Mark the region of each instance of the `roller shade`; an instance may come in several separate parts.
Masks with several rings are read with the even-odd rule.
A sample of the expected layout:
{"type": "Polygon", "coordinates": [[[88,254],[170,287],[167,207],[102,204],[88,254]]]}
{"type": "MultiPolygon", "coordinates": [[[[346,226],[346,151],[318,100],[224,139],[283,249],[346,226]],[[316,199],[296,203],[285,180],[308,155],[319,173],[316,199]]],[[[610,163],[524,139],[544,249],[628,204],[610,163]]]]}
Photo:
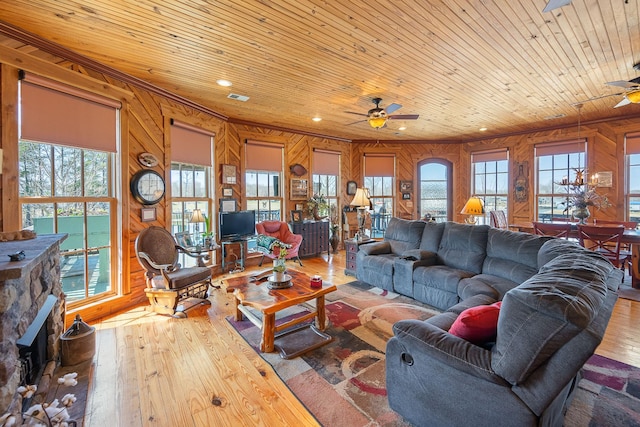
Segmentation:
{"type": "Polygon", "coordinates": [[[508,149],[500,149],[498,150],[489,150],[478,152],[471,153],[472,163],[476,163],[493,161],[497,161],[508,160],[508,149]]]}
{"type": "Polygon", "coordinates": [[[313,153],[313,170],[314,174],[323,175],[329,175],[340,176],[340,153],[324,150],[315,149],[313,153]]]}
{"type": "Polygon", "coordinates": [[[247,170],[269,171],[280,172],[283,170],[283,151],[284,145],[280,144],[263,142],[252,140],[246,140],[245,164],[247,170]]]}
{"type": "Polygon", "coordinates": [[[375,176],[394,177],[394,163],[395,157],[391,154],[365,154],[364,161],[364,168],[365,176],[375,176]]]}
{"type": "Polygon", "coordinates": [[[630,134],[626,134],[626,154],[640,154],[640,133],[634,133],[630,134]]]}
{"type": "Polygon", "coordinates": [[[586,151],[586,140],[582,139],[578,139],[576,140],[572,140],[559,142],[538,144],[535,145],[535,154],[537,157],[551,155],[563,154],[567,154],[586,151]]]}
{"type": "Polygon", "coordinates": [[[197,127],[171,119],[171,158],[173,162],[177,162],[205,166],[212,166],[212,138],[214,134],[197,127]]]}
{"type": "Polygon", "coordinates": [[[122,107],[119,102],[88,92],[47,79],[24,73],[20,85],[20,138],[37,142],[50,143],[109,152],[116,152],[118,121],[117,110],[122,107]]]}

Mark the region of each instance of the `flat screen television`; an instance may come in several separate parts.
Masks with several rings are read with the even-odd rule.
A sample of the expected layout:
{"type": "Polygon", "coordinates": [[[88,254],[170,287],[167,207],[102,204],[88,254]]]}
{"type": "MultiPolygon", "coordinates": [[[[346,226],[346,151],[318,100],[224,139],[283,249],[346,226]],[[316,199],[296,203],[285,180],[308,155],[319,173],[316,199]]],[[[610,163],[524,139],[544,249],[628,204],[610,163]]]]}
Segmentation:
{"type": "Polygon", "coordinates": [[[220,240],[239,240],[255,234],[255,210],[246,210],[248,211],[224,212],[219,213],[219,236],[220,240]]]}

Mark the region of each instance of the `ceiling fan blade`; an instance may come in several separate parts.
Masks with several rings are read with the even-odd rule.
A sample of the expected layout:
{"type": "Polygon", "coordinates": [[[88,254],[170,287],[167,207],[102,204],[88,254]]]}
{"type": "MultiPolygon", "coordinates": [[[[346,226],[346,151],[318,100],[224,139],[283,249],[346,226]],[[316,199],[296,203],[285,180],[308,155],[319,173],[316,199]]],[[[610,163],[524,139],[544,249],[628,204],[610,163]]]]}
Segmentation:
{"type": "Polygon", "coordinates": [[[419,116],[418,114],[408,114],[406,115],[392,115],[388,116],[389,119],[396,120],[416,120],[420,117],[419,116]]]}
{"type": "Polygon", "coordinates": [[[542,12],[544,13],[549,12],[553,10],[567,5],[571,3],[571,0],[550,0],[545,7],[542,12]]]}
{"type": "Polygon", "coordinates": [[[605,83],[608,85],[619,87],[628,88],[637,87],[639,83],[634,83],[631,81],[614,81],[605,83]]]}
{"type": "Polygon", "coordinates": [[[623,106],[628,105],[632,102],[625,96],[619,103],[614,106],[614,108],[622,107],[623,106]]]}
{"type": "Polygon", "coordinates": [[[391,103],[385,110],[386,114],[388,115],[401,108],[402,108],[402,105],[394,103],[391,103]]]}
{"type": "Polygon", "coordinates": [[[345,113],[358,115],[361,116],[368,117],[368,115],[363,113],[349,111],[345,111],[345,113]]]}
{"type": "Polygon", "coordinates": [[[359,120],[355,122],[349,123],[346,125],[348,126],[364,122],[368,121],[366,119],[364,120],[359,120]]]}

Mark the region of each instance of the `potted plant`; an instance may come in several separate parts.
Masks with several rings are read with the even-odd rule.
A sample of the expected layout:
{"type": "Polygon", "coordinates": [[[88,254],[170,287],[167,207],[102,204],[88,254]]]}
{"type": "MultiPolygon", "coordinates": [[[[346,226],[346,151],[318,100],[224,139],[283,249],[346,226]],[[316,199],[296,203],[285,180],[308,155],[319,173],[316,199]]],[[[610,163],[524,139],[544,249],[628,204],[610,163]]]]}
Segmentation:
{"type": "Polygon", "coordinates": [[[211,230],[211,219],[208,215],[203,215],[205,220],[205,231],[201,234],[204,247],[209,250],[214,246],[215,240],[214,238],[215,234],[211,230]]]}
{"type": "Polygon", "coordinates": [[[287,249],[292,246],[287,244],[279,241],[275,241],[272,247],[272,252],[274,252],[277,247],[279,251],[276,258],[273,261],[273,276],[274,282],[285,282],[285,274],[286,268],[285,264],[287,253],[287,249]]]}
{"type": "Polygon", "coordinates": [[[314,194],[307,202],[307,210],[309,217],[315,220],[320,220],[326,218],[326,214],[328,209],[328,204],[326,200],[322,194],[314,194]]]}

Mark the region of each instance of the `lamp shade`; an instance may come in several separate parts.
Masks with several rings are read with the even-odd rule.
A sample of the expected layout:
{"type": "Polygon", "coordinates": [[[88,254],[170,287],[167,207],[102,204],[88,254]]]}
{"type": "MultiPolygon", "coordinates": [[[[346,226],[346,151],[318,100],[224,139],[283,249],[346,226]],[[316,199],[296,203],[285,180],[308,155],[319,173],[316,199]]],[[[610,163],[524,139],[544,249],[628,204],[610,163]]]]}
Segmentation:
{"type": "Polygon", "coordinates": [[[370,206],[369,194],[367,188],[357,188],[356,193],[353,199],[350,204],[352,206],[362,207],[366,207],[370,206]]]}
{"type": "Polygon", "coordinates": [[[200,209],[194,209],[192,213],[191,217],[189,221],[191,223],[201,223],[205,222],[205,219],[200,209]]]}
{"type": "Polygon", "coordinates": [[[476,196],[471,196],[468,200],[460,213],[468,215],[480,215],[485,213],[484,207],[483,200],[476,196]]]}

